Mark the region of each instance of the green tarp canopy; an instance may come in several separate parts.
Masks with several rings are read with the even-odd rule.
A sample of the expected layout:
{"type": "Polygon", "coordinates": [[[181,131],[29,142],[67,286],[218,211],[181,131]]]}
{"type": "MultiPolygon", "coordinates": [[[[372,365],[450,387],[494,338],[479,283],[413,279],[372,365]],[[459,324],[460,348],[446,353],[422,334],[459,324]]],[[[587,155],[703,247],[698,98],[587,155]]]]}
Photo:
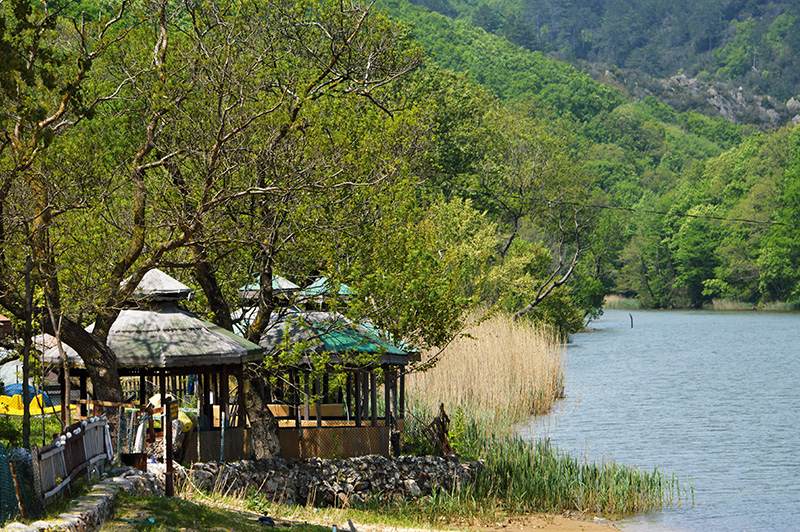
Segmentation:
{"type": "Polygon", "coordinates": [[[304,344],[304,352],[307,356],[328,353],[333,363],[347,363],[349,358],[355,359],[358,355],[367,354],[378,355],[376,362],[383,364],[406,365],[409,358],[406,352],[394,345],[385,341],[361,325],[352,322],[339,314],[331,312],[298,311],[292,310],[274,318],[259,342],[267,354],[277,354],[285,344],[304,344]]]}

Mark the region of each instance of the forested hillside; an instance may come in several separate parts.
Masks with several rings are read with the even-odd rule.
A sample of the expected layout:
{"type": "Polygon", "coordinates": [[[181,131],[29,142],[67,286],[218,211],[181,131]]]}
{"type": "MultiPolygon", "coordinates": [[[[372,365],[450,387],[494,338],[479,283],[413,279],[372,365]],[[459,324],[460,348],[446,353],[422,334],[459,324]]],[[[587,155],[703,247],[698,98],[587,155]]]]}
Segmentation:
{"type": "MultiPolygon", "coordinates": [[[[191,308],[230,330],[242,304],[236,287],[278,274],[304,286],[323,276],[352,288],[347,306],[335,298],[325,303],[356,321],[368,320],[392,340],[422,348],[446,345],[476,309],[492,309],[553,326],[566,335],[597,314],[606,294],[623,294],[655,307],[702,306],[724,298],[754,304],[798,301],[800,293],[800,237],[796,223],[800,201],[800,135],[791,127],[771,132],[667,105],[652,95],[638,95],[617,84],[604,84],[573,66],[520,47],[471,23],[427,11],[404,0],[383,0],[374,6],[323,1],[235,0],[154,3],[69,2],[47,10],[35,1],[11,0],[0,8],[0,307],[22,324],[33,308],[43,328],[79,348],[99,396],[118,401],[122,394],[106,334],[140,278],[152,268],[164,268],[194,289],[191,308]],[[31,304],[24,299],[27,270],[37,296],[31,304]]],[[[263,282],[257,318],[247,336],[258,340],[282,302],[263,282]]]]}
{"type": "MultiPolygon", "coordinates": [[[[414,34],[438,65],[464,73],[471,82],[489,88],[504,101],[504,113],[522,111],[537,119],[536,125],[564,138],[595,194],[591,204],[597,207],[591,245],[585,249],[571,288],[576,295],[598,289],[637,298],[645,305],[658,307],[701,306],[722,299],[735,299],[751,304],[798,299],[800,256],[787,235],[795,231],[786,210],[793,210],[791,191],[796,185],[798,160],[795,134],[789,129],[773,133],[756,133],[756,128],[739,126],[730,121],[692,111],[681,112],[650,95],[639,98],[624,89],[600,83],[566,63],[549,60],[539,52],[530,52],[474,26],[468,18],[455,20],[400,0],[386,0],[382,7],[414,27],[414,34]]],[[[475,186],[482,162],[467,170],[463,165],[444,179],[451,191],[472,198],[479,207],[485,190],[475,186]]],[[[541,201],[553,199],[537,189],[541,201]]]]}
{"type": "Polygon", "coordinates": [[[544,0],[519,0],[511,2],[496,0],[418,0],[419,4],[441,14],[467,21],[524,48],[541,51],[566,61],[583,61],[633,70],[658,78],[682,74],[704,80],[728,81],[757,93],[773,96],[783,103],[799,95],[800,73],[800,7],[796,2],[767,0],[680,1],[648,0],[629,2],[606,0],[578,0],[563,2],[544,0]]]}

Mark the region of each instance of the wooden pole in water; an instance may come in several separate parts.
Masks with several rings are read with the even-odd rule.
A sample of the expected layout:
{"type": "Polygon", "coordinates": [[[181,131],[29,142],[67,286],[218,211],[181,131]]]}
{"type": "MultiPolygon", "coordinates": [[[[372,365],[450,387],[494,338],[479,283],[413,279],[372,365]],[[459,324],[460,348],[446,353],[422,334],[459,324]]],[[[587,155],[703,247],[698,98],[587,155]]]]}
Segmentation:
{"type": "Polygon", "coordinates": [[[634,327],[632,314],[630,313],[629,313],[631,328],[633,328],[634,327]]]}

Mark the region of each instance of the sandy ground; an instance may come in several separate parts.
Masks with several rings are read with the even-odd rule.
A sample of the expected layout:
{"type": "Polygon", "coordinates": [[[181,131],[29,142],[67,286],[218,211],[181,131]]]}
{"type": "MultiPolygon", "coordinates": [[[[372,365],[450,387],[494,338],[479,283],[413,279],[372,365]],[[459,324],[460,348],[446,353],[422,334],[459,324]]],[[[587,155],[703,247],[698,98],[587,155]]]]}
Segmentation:
{"type": "Polygon", "coordinates": [[[482,527],[476,530],[488,532],[530,532],[534,530],[543,530],[551,532],[618,532],[619,529],[614,526],[609,522],[601,519],[584,520],[566,517],[558,515],[540,515],[538,516],[530,516],[508,523],[498,526],[482,527]]]}
{"type": "MultiPolygon", "coordinates": [[[[542,515],[529,516],[494,525],[469,527],[465,530],[480,532],[530,532],[543,530],[549,532],[616,532],[620,530],[609,522],[601,519],[583,520],[557,515],[542,515]]],[[[364,525],[356,524],[358,532],[431,532],[431,530],[411,529],[381,526],[364,525]]],[[[454,529],[450,532],[463,532],[460,530],[454,529]]]]}

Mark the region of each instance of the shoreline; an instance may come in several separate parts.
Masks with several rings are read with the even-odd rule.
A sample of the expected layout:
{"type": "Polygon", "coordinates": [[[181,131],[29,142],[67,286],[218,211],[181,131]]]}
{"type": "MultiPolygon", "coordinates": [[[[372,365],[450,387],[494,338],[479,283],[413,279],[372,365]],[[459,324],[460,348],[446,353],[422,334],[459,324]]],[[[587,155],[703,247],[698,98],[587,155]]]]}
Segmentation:
{"type": "MultiPolygon", "coordinates": [[[[451,526],[438,530],[440,532],[531,532],[543,530],[549,532],[620,532],[618,528],[611,522],[605,519],[599,518],[588,520],[566,514],[557,514],[551,515],[542,513],[528,515],[523,517],[511,518],[505,521],[489,525],[457,526],[451,526]]],[[[434,528],[419,528],[385,525],[366,524],[355,522],[355,527],[358,532],[438,532],[434,528]]],[[[314,523],[323,526],[329,526],[329,523],[314,523]]]]}
{"type": "Polygon", "coordinates": [[[602,518],[585,519],[568,515],[557,514],[553,515],[539,514],[512,519],[505,523],[480,527],[475,529],[484,532],[532,532],[536,530],[544,530],[550,532],[620,532],[618,528],[611,522],[602,518]]]}

